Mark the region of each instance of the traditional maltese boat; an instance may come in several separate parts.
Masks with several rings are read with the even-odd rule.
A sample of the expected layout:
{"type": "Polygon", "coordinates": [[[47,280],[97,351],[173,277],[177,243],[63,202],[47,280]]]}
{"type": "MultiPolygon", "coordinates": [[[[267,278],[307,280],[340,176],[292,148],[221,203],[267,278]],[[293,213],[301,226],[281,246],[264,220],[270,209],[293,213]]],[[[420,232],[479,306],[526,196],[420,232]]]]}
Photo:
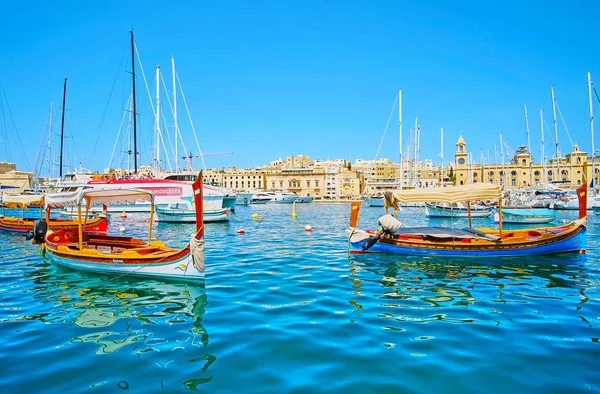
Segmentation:
{"type": "Polygon", "coordinates": [[[516,256],[570,252],[584,252],[586,245],[586,197],[587,192],[585,184],[577,190],[580,205],[579,219],[563,226],[543,228],[502,231],[502,191],[500,186],[480,184],[438,188],[393,191],[386,194],[386,213],[389,207],[393,207],[395,215],[400,203],[424,201],[452,203],[473,200],[499,200],[499,229],[482,228],[474,229],[470,218],[468,228],[426,227],[402,227],[401,223],[394,216],[387,214],[379,219],[380,229],[376,231],[365,231],[357,229],[357,222],[360,205],[352,202],[349,241],[355,253],[375,252],[392,253],[407,255],[423,255],[459,257],[516,256]]]}
{"type": "Polygon", "coordinates": [[[46,255],[54,263],[75,269],[91,272],[166,278],[181,280],[196,280],[204,278],[204,230],[202,216],[202,172],[193,184],[194,200],[196,211],[196,230],[187,246],[182,249],[168,247],[162,242],[152,239],[152,228],[155,203],[153,192],[141,189],[83,189],[70,198],[46,198],[45,203],[47,209],[63,208],[76,205],[78,213],[78,228],[45,233],[42,227],[36,228],[35,241],[44,242],[46,255]],[[95,234],[85,231],[87,212],[82,215],[82,206],[90,207],[96,204],[105,206],[137,203],[150,204],[150,217],[147,241],[131,237],[95,234]]]}
{"type": "MultiPolygon", "coordinates": [[[[5,195],[2,203],[3,215],[0,219],[0,230],[21,233],[27,233],[33,231],[36,220],[41,220],[44,216],[43,210],[45,195],[5,195]],[[6,216],[5,208],[14,209],[20,209],[22,214],[20,218],[12,216],[6,216]],[[39,206],[39,218],[25,217],[25,212],[31,208],[38,209],[39,206]]],[[[78,229],[78,221],[74,220],[66,220],[50,218],[48,210],[45,217],[46,226],[52,230],[71,229],[78,229]]],[[[86,222],[85,230],[91,232],[106,233],[107,229],[107,220],[105,215],[95,215],[86,222]]]]}

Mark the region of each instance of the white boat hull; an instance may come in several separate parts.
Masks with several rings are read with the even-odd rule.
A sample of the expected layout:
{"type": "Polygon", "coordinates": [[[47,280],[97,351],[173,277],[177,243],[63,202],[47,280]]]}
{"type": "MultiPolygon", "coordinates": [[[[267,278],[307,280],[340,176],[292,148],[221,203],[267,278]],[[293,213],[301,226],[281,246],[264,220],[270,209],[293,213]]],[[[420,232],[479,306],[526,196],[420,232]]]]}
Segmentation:
{"type": "MultiPolygon", "coordinates": [[[[157,217],[157,221],[161,222],[180,223],[196,223],[196,216],[195,211],[185,210],[173,210],[166,208],[157,208],[156,213],[157,217]]],[[[220,222],[229,221],[228,209],[223,209],[219,210],[203,210],[203,223],[214,222],[220,222]]]]}
{"type": "Polygon", "coordinates": [[[367,206],[376,207],[384,207],[384,199],[382,198],[364,198],[363,201],[369,205],[367,206]]]}
{"type": "Polygon", "coordinates": [[[191,253],[189,253],[179,260],[166,264],[142,264],[94,262],[72,259],[57,255],[50,250],[46,250],[46,255],[51,261],[57,264],[71,269],[103,274],[135,275],[136,276],[167,278],[181,280],[198,280],[204,278],[204,272],[199,270],[194,266],[191,253]]]}
{"type": "MultiPolygon", "coordinates": [[[[469,215],[467,209],[459,208],[451,208],[441,207],[430,205],[426,205],[426,216],[436,218],[467,218],[469,215]]],[[[484,218],[490,216],[492,213],[492,209],[477,209],[471,208],[471,218],[484,218]]]]}

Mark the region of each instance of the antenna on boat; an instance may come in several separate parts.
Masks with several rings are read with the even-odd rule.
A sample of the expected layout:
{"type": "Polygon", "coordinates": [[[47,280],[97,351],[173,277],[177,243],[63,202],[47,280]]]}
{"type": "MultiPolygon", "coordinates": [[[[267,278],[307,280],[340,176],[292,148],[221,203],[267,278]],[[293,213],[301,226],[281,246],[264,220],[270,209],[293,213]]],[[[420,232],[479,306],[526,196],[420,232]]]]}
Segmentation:
{"type": "Polygon", "coordinates": [[[132,90],[133,112],[133,127],[134,149],[134,172],[137,173],[137,133],[136,110],[136,101],[135,78],[135,53],[134,34],[133,30],[130,31],[131,37],[131,60],[132,72],[131,70],[132,78],[132,90]]]}
{"type": "Polygon", "coordinates": [[[62,113],[61,136],[60,153],[59,160],[59,177],[62,178],[63,172],[63,156],[64,134],[64,130],[65,110],[66,100],[67,82],[67,78],[65,78],[64,81],[63,97],[62,108],[62,113]]]}
{"type": "Polygon", "coordinates": [[[529,185],[531,186],[533,183],[532,162],[531,148],[530,141],[530,136],[528,120],[528,116],[526,104],[524,104],[524,108],[526,125],[527,140],[528,146],[528,150],[530,157],[529,163],[530,181],[529,185]]]}
{"type": "Polygon", "coordinates": [[[593,112],[592,89],[593,84],[591,77],[591,72],[588,72],[588,85],[589,95],[590,117],[591,138],[592,156],[592,183],[593,187],[597,187],[596,185],[597,179],[596,181],[595,162],[595,156],[594,133],[594,117],[593,112]]]}

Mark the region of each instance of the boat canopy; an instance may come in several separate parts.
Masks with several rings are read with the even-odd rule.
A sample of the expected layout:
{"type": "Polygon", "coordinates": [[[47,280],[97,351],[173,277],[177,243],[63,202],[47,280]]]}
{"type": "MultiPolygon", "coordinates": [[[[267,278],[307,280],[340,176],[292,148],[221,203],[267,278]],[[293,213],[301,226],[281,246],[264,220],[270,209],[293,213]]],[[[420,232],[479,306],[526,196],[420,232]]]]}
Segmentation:
{"type": "Polygon", "coordinates": [[[63,193],[46,196],[45,203],[46,208],[62,208],[75,205],[84,204],[88,207],[95,205],[130,205],[138,202],[143,203],[150,203],[154,204],[154,196],[152,192],[146,190],[130,188],[128,189],[125,188],[121,189],[86,189],[71,193],[63,193]]]}
{"type": "Polygon", "coordinates": [[[2,201],[2,206],[8,208],[20,208],[27,209],[27,207],[33,204],[42,204],[44,199],[44,195],[4,195],[2,201]]]}
{"type": "Polygon", "coordinates": [[[470,184],[472,185],[441,187],[433,188],[423,188],[407,190],[397,190],[393,191],[393,199],[400,203],[413,202],[441,202],[452,203],[479,200],[499,200],[502,196],[502,187],[499,185],[485,184],[470,184]]]}

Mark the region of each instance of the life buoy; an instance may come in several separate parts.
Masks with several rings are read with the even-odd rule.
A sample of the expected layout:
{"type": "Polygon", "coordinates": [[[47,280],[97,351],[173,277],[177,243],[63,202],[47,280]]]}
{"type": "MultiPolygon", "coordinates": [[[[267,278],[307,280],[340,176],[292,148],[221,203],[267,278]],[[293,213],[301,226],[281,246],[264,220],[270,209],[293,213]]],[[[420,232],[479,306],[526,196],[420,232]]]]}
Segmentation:
{"type": "Polygon", "coordinates": [[[563,197],[562,196],[561,201],[566,202],[570,201],[569,200],[569,198],[567,197],[563,197]]]}

